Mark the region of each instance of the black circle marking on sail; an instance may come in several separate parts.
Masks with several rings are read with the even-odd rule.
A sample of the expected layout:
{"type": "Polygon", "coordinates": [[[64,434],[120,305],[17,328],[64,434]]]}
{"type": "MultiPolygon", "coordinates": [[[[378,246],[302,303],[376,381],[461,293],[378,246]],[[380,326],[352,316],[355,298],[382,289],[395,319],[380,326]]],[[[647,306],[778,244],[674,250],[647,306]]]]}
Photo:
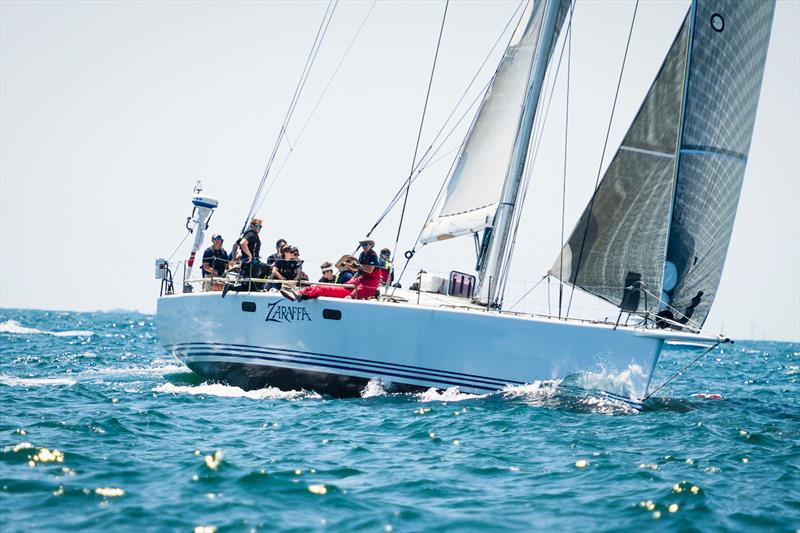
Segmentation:
{"type": "Polygon", "coordinates": [[[725,26],[725,21],[723,17],[718,13],[713,13],[710,19],[710,23],[713,30],[719,33],[723,31],[725,26]]]}

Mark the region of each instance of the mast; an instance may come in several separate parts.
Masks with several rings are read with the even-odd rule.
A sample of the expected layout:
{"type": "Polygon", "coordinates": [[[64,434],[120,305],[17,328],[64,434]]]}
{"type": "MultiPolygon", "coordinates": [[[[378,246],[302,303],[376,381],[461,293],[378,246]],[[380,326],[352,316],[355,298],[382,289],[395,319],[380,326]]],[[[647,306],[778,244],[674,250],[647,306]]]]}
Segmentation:
{"type": "Polygon", "coordinates": [[[529,144],[538,102],[551,52],[560,27],[559,13],[562,2],[568,4],[570,0],[542,0],[545,4],[544,18],[536,49],[534,61],[529,78],[528,89],[523,112],[501,198],[492,227],[487,229],[489,242],[479,260],[480,270],[475,302],[491,306],[498,305],[498,288],[500,284],[500,273],[502,269],[502,259],[511,234],[511,224],[515,211],[522,207],[519,203],[519,192],[524,173],[529,144]]]}

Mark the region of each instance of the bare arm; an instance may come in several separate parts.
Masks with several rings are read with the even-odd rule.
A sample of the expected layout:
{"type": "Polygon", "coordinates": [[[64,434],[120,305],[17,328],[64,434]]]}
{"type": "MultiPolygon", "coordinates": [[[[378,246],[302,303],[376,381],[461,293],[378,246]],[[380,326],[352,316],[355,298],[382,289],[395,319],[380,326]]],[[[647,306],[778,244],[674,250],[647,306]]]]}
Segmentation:
{"type": "Polygon", "coordinates": [[[277,267],[273,266],[272,268],[272,272],[273,278],[278,279],[285,279],[280,273],[277,267]]]}

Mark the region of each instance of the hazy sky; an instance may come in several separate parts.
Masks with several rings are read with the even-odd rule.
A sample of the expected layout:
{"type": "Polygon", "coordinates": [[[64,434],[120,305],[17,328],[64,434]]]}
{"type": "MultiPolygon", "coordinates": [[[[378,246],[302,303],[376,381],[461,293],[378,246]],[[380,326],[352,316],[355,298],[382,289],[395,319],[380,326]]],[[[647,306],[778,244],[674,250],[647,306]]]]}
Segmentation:
{"type": "MultiPolygon", "coordinates": [[[[84,310],[123,308],[154,312],[159,283],[153,279],[153,258],[168,256],[184,236],[194,180],[202,178],[206,192],[221,201],[210,231],[223,233],[228,247],[235,239],[262,172],[327,3],[320,2],[2,2],[0,12],[0,306],[84,310]]],[[[408,174],[444,2],[379,2],[302,136],[300,131],[372,2],[340,2],[288,134],[295,148],[263,206],[265,249],[280,236],[299,246],[313,278],[318,263],[351,251],[408,174]]],[[[752,146],[731,246],[719,293],[706,327],[739,337],[800,340],[800,37],[800,2],[778,2],[752,146]]],[[[572,57],[566,217],[568,234],[591,195],[634,2],[578,2],[575,13],[572,57]]],[[[562,74],[556,88],[526,205],[509,290],[518,293],[542,276],[558,254],[565,108],[562,74]]],[[[518,2],[457,2],[451,2],[421,145],[426,149],[513,12],[518,2]]],[[[607,164],[643,98],[685,14],[687,1],[640,3],[606,160],[607,164]]],[[[412,189],[399,251],[411,247],[454,154],[450,153],[424,173],[412,189]]],[[[409,269],[470,271],[474,264],[473,242],[463,238],[421,248],[409,269]]],[[[395,247],[396,212],[375,234],[379,246],[395,247]]],[[[496,49],[468,99],[488,80],[502,50],[496,49]]],[[[537,289],[526,309],[539,310],[547,295],[537,289]]],[[[463,136],[463,126],[440,153],[454,149],[463,136]]],[[[175,257],[186,257],[187,245],[175,257]]],[[[580,297],[576,305],[592,306],[580,297]]]]}

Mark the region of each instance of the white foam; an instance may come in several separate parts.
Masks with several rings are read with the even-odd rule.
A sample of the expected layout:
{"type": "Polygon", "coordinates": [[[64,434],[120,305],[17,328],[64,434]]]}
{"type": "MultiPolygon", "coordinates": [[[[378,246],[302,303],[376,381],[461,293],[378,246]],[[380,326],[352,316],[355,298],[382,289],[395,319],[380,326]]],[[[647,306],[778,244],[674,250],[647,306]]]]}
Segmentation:
{"type": "Polygon", "coordinates": [[[111,367],[103,367],[95,369],[88,369],[80,373],[79,376],[117,376],[121,375],[126,376],[156,376],[174,373],[189,372],[188,368],[182,364],[177,363],[167,360],[154,360],[152,366],[111,367]]]}
{"type": "Polygon", "coordinates": [[[585,371],[568,377],[563,382],[564,385],[577,386],[586,390],[609,391],[621,397],[627,397],[634,401],[637,401],[637,390],[643,388],[647,376],[639,364],[631,364],[624,370],[620,372],[611,372],[606,369],[602,369],[596,372],[585,371]]]}
{"type": "Polygon", "coordinates": [[[502,389],[501,393],[506,398],[523,398],[527,400],[538,400],[549,399],[557,393],[557,387],[561,380],[549,380],[547,381],[535,381],[531,383],[520,385],[509,385],[502,389]]]}
{"type": "Polygon", "coordinates": [[[77,383],[76,379],[51,377],[37,378],[21,378],[0,374],[0,384],[8,386],[17,387],[46,386],[71,386],[77,383]]]}
{"type": "Polygon", "coordinates": [[[14,320],[9,320],[4,322],[0,323],[0,333],[27,335],[36,334],[42,334],[60,337],[83,336],[89,336],[94,335],[94,332],[82,330],[70,331],[47,331],[23,326],[18,322],[14,320]]]}
{"type": "Polygon", "coordinates": [[[387,394],[382,381],[380,378],[371,378],[361,393],[361,398],[367,398],[383,396],[387,394]]]}
{"type": "Polygon", "coordinates": [[[638,413],[639,410],[626,402],[614,398],[589,395],[579,399],[579,403],[590,410],[594,413],[605,414],[609,414],[613,415],[627,413],[638,413]]]}
{"type": "Polygon", "coordinates": [[[458,387],[451,387],[442,392],[440,392],[434,388],[429,389],[423,393],[418,394],[419,400],[423,402],[432,402],[436,401],[445,402],[450,402],[467,400],[485,398],[488,394],[481,395],[477,394],[461,393],[458,387]]]}
{"type": "Polygon", "coordinates": [[[213,384],[205,383],[193,386],[176,385],[171,383],[167,383],[158,386],[151,390],[155,392],[178,394],[203,395],[232,398],[246,398],[256,400],[271,400],[282,399],[291,400],[311,398],[321,398],[318,394],[311,392],[290,390],[292,391],[283,391],[277,388],[271,387],[256,390],[246,391],[238,387],[219,384],[213,384]]]}

